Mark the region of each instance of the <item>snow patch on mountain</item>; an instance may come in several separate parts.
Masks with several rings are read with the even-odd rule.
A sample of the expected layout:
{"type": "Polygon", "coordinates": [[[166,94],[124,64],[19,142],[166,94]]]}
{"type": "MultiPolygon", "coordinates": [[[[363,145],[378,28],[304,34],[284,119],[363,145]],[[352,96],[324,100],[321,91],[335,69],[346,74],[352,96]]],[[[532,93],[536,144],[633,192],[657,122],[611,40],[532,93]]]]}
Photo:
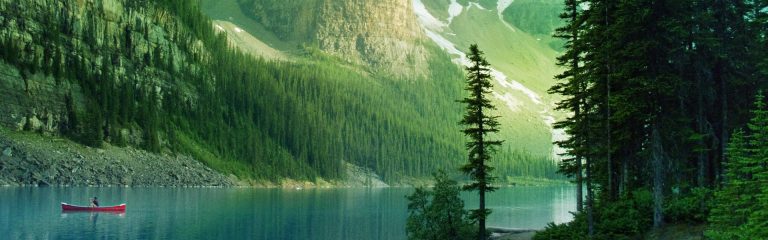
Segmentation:
{"type": "Polygon", "coordinates": [[[520,83],[516,81],[512,80],[508,81],[506,75],[499,71],[495,69],[491,68],[491,74],[496,81],[503,87],[510,88],[515,90],[520,91],[529,97],[531,101],[537,104],[542,104],[541,97],[537,94],[520,83]]]}
{"type": "Polygon", "coordinates": [[[441,21],[429,13],[426,7],[421,0],[412,0],[412,4],[414,11],[417,16],[418,20],[422,27],[428,30],[438,30],[438,31],[447,26],[447,24],[441,21]]]}
{"type": "Polygon", "coordinates": [[[449,16],[447,20],[449,26],[453,19],[453,18],[459,15],[460,15],[463,10],[463,6],[456,1],[458,0],[451,0],[451,2],[448,8],[448,10],[449,16]]]}
{"type": "MultiPolygon", "coordinates": [[[[560,129],[554,128],[554,123],[556,122],[555,118],[546,111],[540,112],[544,118],[544,122],[552,129],[552,142],[557,142],[567,140],[568,136],[564,129],[560,129]]],[[[554,144],[552,151],[553,159],[560,159],[560,156],[566,153],[566,149],[562,148],[558,144],[554,144]]]]}
{"type": "MultiPolygon", "coordinates": [[[[458,57],[453,59],[453,61],[463,66],[470,66],[470,61],[466,57],[465,53],[457,49],[454,43],[427,27],[424,27],[427,36],[432,40],[440,47],[450,54],[458,57]]],[[[528,96],[531,101],[536,104],[542,104],[541,97],[533,91],[527,88],[519,82],[512,80],[508,80],[507,76],[497,69],[491,68],[491,74],[496,81],[503,87],[519,91],[528,96]]],[[[425,14],[430,16],[419,16],[419,19],[423,27],[430,22],[421,22],[422,19],[436,19],[426,11],[421,12],[417,11],[416,14],[425,14]]],[[[414,2],[419,2],[423,6],[420,0],[414,0],[414,2]]]]}
{"type": "Polygon", "coordinates": [[[452,42],[440,35],[430,30],[425,28],[426,35],[440,47],[448,53],[452,55],[456,55],[459,57],[452,60],[458,64],[467,65],[469,62],[464,53],[458,50],[452,42]]]}
{"type": "Polygon", "coordinates": [[[467,9],[469,9],[473,6],[474,6],[481,10],[487,10],[485,11],[489,10],[485,8],[478,3],[476,2],[469,2],[467,9]]]}
{"type": "MultiPolygon", "coordinates": [[[[412,0],[414,11],[422,28],[425,32],[427,36],[441,48],[454,57],[453,62],[462,66],[470,66],[471,63],[464,52],[459,50],[454,43],[444,36],[456,35],[450,31],[449,26],[454,17],[470,11],[472,7],[476,7],[481,10],[493,11],[484,8],[475,2],[470,2],[466,8],[452,6],[457,3],[456,0],[452,0],[448,9],[449,13],[448,23],[442,22],[428,12],[424,4],[419,0],[412,0]]],[[[491,93],[494,97],[504,103],[509,110],[513,112],[520,111],[525,106],[524,99],[520,99],[510,92],[504,90],[518,91],[525,95],[535,106],[539,106],[545,108],[539,114],[544,124],[551,129],[551,137],[552,141],[561,141],[567,139],[567,135],[563,129],[554,129],[555,118],[547,109],[540,95],[516,81],[508,78],[504,73],[494,68],[490,68],[490,74],[497,81],[499,88],[494,89],[491,93]]],[[[499,0],[497,8],[499,20],[503,22],[511,31],[516,32],[515,28],[503,20],[502,13],[514,0],[499,0]]],[[[560,155],[566,151],[555,144],[552,150],[553,159],[560,159],[560,155]]]]}
{"type": "Polygon", "coordinates": [[[499,19],[505,26],[511,30],[511,31],[516,32],[516,28],[515,28],[510,24],[503,19],[503,12],[512,4],[514,0],[499,0],[497,3],[497,15],[499,19]]]}
{"type": "Polygon", "coordinates": [[[520,110],[520,106],[522,106],[522,102],[516,98],[510,93],[501,94],[495,91],[492,92],[492,93],[494,97],[500,100],[505,103],[510,110],[514,112],[520,110]]]}
{"type": "Polygon", "coordinates": [[[500,18],[504,10],[510,6],[514,0],[499,0],[497,3],[497,11],[500,18]]]}

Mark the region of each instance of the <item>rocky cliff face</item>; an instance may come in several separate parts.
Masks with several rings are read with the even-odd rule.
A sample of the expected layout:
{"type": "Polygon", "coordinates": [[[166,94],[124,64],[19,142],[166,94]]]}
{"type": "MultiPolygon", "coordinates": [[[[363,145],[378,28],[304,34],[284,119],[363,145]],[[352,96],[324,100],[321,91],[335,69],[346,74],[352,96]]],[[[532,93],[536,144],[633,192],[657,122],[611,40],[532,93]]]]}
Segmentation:
{"type": "MultiPolygon", "coordinates": [[[[208,55],[200,42],[182,42],[186,33],[181,30],[181,23],[170,17],[166,11],[150,7],[131,7],[140,1],[124,0],[0,0],[0,42],[3,46],[4,62],[0,61],[0,124],[14,128],[55,134],[72,125],[69,112],[86,112],[83,84],[86,78],[112,82],[116,92],[131,89],[138,95],[153,99],[159,103],[163,92],[170,88],[187,89],[185,98],[190,103],[194,101],[196,94],[194,90],[171,77],[170,73],[180,68],[198,75],[201,69],[189,59],[204,59],[208,55]],[[167,66],[161,69],[158,65],[167,66]]],[[[135,126],[126,126],[119,129],[105,129],[125,136],[119,136],[137,145],[141,144],[141,137],[129,136],[142,132],[135,126]]],[[[90,92],[106,92],[108,89],[97,89],[90,92]]],[[[139,104],[131,101],[130,105],[139,104]]]]}
{"type": "Polygon", "coordinates": [[[231,180],[189,157],[150,153],[136,148],[148,146],[147,141],[160,141],[155,145],[168,146],[168,133],[152,129],[165,109],[179,111],[196,107],[202,86],[213,85],[215,80],[203,68],[212,56],[191,26],[210,28],[210,24],[189,18],[184,21],[170,11],[185,1],[97,0],[0,0],[0,127],[0,185],[205,185],[228,186],[234,184],[231,180]],[[5,130],[9,128],[51,135],[65,135],[86,144],[100,145],[104,141],[120,146],[128,145],[133,147],[122,148],[107,146],[103,149],[85,147],[64,139],[5,130]],[[163,104],[180,96],[174,103],[163,109],[163,104]],[[190,76],[200,76],[193,83],[190,76]]]}
{"type": "Polygon", "coordinates": [[[82,95],[78,85],[67,83],[57,83],[53,78],[38,74],[27,76],[22,76],[23,72],[18,71],[15,67],[0,62],[0,104],[0,123],[8,127],[19,130],[23,129],[48,133],[58,133],[60,126],[67,123],[65,99],[71,97],[82,104],[82,95]]]}
{"type": "Polygon", "coordinates": [[[371,71],[398,77],[424,77],[428,68],[428,54],[423,44],[426,38],[413,13],[412,4],[407,0],[383,0],[379,1],[361,0],[303,0],[295,1],[273,0],[240,0],[241,6],[245,7],[251,16],[285,41],[293,41],[315,45],[323,51],[352,63],[368,66],[371,71]]]}

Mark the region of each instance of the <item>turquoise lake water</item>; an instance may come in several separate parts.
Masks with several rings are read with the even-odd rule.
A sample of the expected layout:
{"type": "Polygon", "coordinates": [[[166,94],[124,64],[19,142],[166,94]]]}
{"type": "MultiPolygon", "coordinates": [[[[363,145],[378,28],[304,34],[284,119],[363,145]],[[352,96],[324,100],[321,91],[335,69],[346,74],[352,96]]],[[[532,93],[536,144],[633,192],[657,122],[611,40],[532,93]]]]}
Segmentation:
{"type": "MultiPolygon", "coordinates": [[[[90,188],[66,187],[0,187],[0,239],[310,239],[331,240],[354,239],[405,239],[405,223],[407,216],[407,202],[404,196],[413,192],[412,188],[350,189],[302,189],[202,188],[126,188],[112,187],[90,188]],[[61,211],[60,202],[87,205],[89,197],[98,196],[102,205],[115,205],[127,202],[127,210],[124,214],[101,213],[65,213],[61,211]]],[[[549,222],[564,222],[572,220],[569,211],[575,211],[575,187],[569,186],[551,187],[523,187],[501,188],[488,196],[488,206],[493,210],[488,226],[515,228],[542,228],[549,222]]],[[[477,201],[474,195],[464,194],[463,198],[470,209],[476,207],[477,201]]]]}

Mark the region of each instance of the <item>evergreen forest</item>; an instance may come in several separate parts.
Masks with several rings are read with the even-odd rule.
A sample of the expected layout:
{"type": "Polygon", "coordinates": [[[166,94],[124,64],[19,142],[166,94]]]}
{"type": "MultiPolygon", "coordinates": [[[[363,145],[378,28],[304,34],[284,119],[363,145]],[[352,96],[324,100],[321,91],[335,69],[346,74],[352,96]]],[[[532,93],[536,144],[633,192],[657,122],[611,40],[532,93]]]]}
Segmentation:
{"type": "Polygon", "coordinates": [[[578,187],[578,211],[573,222],[551,226],[534,239],[632,239],[657,236],[667,226],[706,226],[705,236],[714,239],[763,239],[767,237],[766,218],[766,179],[768,168],[765,155],[765,98],[757,92],[766,87],[768,70],[766,50],[768,2],[747,0],[680,1],[654,0],[596,1],[567,0],[560,16],[566,24],[557,30],[556,36],[566,41],[565,52],[558,60],[565,72],[557,77],[561,81],[549,91],[566,97],[557,107],[574,114],[556,124],[570,135],[570,139],[557,143],[569,150],[559,170],[572,178],[578,187]]]}

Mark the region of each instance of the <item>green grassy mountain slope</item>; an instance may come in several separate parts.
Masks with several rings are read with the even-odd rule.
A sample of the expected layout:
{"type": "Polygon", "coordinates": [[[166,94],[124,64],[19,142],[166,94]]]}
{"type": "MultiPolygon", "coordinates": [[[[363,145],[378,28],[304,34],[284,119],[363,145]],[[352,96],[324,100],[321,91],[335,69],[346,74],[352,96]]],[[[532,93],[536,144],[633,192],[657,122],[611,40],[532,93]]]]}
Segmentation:
{"type": "MultiPolygon", "coordinates": [[[[469,45],[472,41],[488,47],[488,57],[499,71],[500,78],[508,79],[497,82],[497,104],[500,108],[499,114],[503,116],[504,130],[501,137],[507,141],[508,145],[499,156],[509,158],[499,162],[507,170],[520,165],[514,156],[524,155],[530,158],[534,156],[540,161],[551,161],[553,135],[560,136],[553,132],[550,125],[559,114],[550,111],[555,100],[546,94],[546,90],[553,84],[552,78],[558,71],[554,64],[556,52],[540,39],[543,34],[523,32],[502,19],[506,17],[498,12],[470,8],[465,12],[452,17],[452,25],[433,32],[420,21],[419,4],[430,6],[428,13],[450,18],[451,1],[426,1],[422,3],[411,1],[412,18],[398,18],[398,13],[389,18],[382,16],[361,19],[358,15],[365,15],[374,10],[364,8],[358,12],[344,8],[336,12],[336,18],[355,19],[346,28],[357,29],[356,25],[393,24],[397,22],[405,26],[416,24],[421,28],[421,34],[415,36],[384,30],[367,34],[372,35],[385,35],[431,49],[442,48],[441,52],[446,52],[453,58],[457,58],[455,46],[469,45]],[[446,41],[433,41],[436,34],[446,41]],[[443,42],[453,46],[447,52],[443,42]],[[381,23],[382,19],[389,22],[381,23]]],[[[319,19],[329,1],[302,1],[278,4],[263,0],[241,0],[239,9],[233,1],[203,1],[212,4],[204,11],[215,19],[230,19],[234,24],[257,30],[251,32],[257,39],[262,36],[274,46],[316,46],[324,37],[315,35],[316,29],[334,29],[323,24],[335,26],[337,20],[319,19]],[[304,22],[313,27],[290,28],[289,26],[304,22]],[[262,29],[272,29],[265,34],[262,29]],[[315,8],[314,12],[306,10],[315,8]],[[244,13],[247,19],[242,19],[244,13]]],[[[552,22],[559,22],[556,16],[559,10],[552,9],[552,4],[541,7],[531,4],[509,4],[520,11],[535,10],[555,15],[554,19],[542,18],[552,22]]],[[[369,66],[351,63],[352,67],[367,72],[369,66]]],[[[445,99],[414,99],[417,101],[445,102],[445,99]]],[[[321,52],[338,56],[337,52],[319,47],[321,52]]],[[[448,61],[438,54],[433,62],[448,61]]],[[[495,10],[497,2],[484,3],[495,10]]],[[[431,92],[435,89],[423,88],[414,91],[431,92]]],[[[286,52],[297,52],[295,47],[282,50],[286,52]]],[[[371,7],[382,12],[388,12],[380,6],[371,7]]],[[[459,6],[466,9],[460,3],[454,3],[453,7],[459,6]]],[[[373,71],[374,76],[381,76],[380,72],[373,71]]],[[[337,29],[342,36],[345,28],[337,29]]],[[[512,11],[501,9],[506,14],[512,11]]],[[[342,64],[351,64],[343,59],[342,64]]],[[[295,58],[303,58],[300,53],[295,58]]]]}
{"type": "Polygon", "coordinates": [[[552,151],[551,142],[562,137],[562,133],[553,130],[551,125],[560,115],[552,110],[556,97],[545,92],[554,82],[553,78],[559,71],[555,64],[556,51],[541,36],[544,28],[530,28],[531,23],[521,23],[525,28],[517,27],[517,23],[507,21],[517,19],[517,13],[541,16],[535,22],[550,26],[552,21],[557,21],[557,11],[548,5],[542,5],[538,2],[518,3],[518,1],[453,1],[437,0],[414,0],[413,3],[422,26],[432,40],[452,56],[457,63],[464,64],[465,60],[461,47],[475,42],[485,51],[488,60],[496,71],[494,75],[496,79],[494,93],[496,97],[496,105],[500,106],[498,114],[502,116],[502,133],[508,144],[533,152],[539,153],[552,151]]]}

